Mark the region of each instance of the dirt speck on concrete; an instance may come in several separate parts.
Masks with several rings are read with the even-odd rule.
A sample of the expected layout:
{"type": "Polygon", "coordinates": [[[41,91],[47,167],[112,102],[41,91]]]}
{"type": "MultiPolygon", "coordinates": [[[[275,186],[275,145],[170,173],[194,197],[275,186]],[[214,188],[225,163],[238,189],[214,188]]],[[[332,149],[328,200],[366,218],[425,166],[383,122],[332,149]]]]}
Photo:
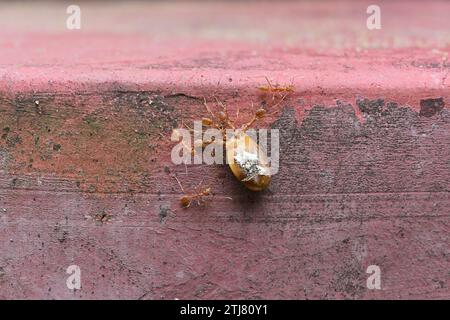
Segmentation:
{"type": "Polygon", "coordinates": [[[7,151],[1,148],[0,149],[0,172],[6,172],[7,170],[8,163],[9,159],[9,155],[8,155],[7,151]]]}
{"type": "Polygon", "coordinates": [[[443,110],[445,104],[443,99],[441,96],[440,98],[436,98],[424,99],[420,101],[420,116],[429,117],[430,117],[443,110]]]}
{"type": "Polygon", "coordinates": [[[0,266],[0,281],[2,278],[6,273],[3,267],[0,266]]]}
{"type": "Polygon", "coordinates": [[[160,206],[159,213],[160,223],[163,224],[167,218],[170,212],[170,210],[169,208],[164,206],[160,206]]]}
{"type": "Polygon", "coordinates": [[[357,105],[361,111],[362,112],[368,114],[378,114],[382,111],[385,104],[385,101],[382,99],[368,100],[370,99],[357,99],[356,102],[357,105]]]}
{"type": "Polygon", "coordinates": [[[8,136],[6,139],[6,143],[7,147],[13,148],[14,147],[18,144],[20,144],[22,143],[22,139],[19,135],[16,135],[12,136],[8,136]]]}
{"type": "Polygon", "coordinates": [[[101,210],[103,211],[98,212],[94,215],[94,219],[97,223],[98,224],[103,225],[103,224],[108,222],[111,221],[112,217],[110,214],[108,214],[105,210],[101,210]]]}
{"type": "Polygon", "coordinates": [[[61,145],[59,144],[54,144],[53,147],[54,152],[55,151],[59,151],[61,149],[61,145]]]}

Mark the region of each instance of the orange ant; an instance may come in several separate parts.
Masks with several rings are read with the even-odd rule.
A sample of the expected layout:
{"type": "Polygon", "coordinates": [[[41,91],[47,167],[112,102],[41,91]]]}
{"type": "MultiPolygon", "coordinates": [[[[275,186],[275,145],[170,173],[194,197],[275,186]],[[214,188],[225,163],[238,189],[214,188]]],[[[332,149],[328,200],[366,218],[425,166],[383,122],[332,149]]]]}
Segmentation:
{"type": "Polygon", "coordinates": [[[174,175],[174,177],[176,180],[181,189],[184,194],[180,199],[180,204],[181,204],[183,208],[189,208],[194,200],[195,201],[196,201],[199,206],[205,202],[204,197],[212,195],[211,194],[211,188],[209,187],[205,188],[202,190],[199,189],[201,182],[199,185],[196,189],[197,191],[195,193],[189,194],[186,193],[181,183],[178,178],[174,175]]]}
{"type": "Polygon", "coordinates": [[[285,86],[281,86],[277,84],[276,85],[272,85],[271,81],[266,77],[265,78],[267,82],[267,85],[264,85],[257,88],[264,93],[271,94],[272,94],[272,101],[274,101],[277,94],[280,98],[280,99],[276,104],[271,107],[273,107],[277,106],[284,101],[284,100],[290,93],[294,92],[294,86],[292,85],[285,86]]]}
{"type": "Polygon", "coordinates": [[[257,88],[263,92],[275,94],[276,93],[284,93],[282,92],[290,93],[294,92],[294,87],[293,85],[283,86],[277,85],[279,84],[273,85],[267,77],[265,77],[266,81],[267,81],[268,85],[264,85],[257,88]]]}

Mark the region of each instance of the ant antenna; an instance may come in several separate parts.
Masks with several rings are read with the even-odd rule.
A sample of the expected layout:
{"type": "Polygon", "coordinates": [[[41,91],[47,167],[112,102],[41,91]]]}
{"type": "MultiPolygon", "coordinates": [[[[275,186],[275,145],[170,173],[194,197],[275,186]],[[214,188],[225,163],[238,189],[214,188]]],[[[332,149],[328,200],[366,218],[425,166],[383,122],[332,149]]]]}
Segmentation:
{"type": "Polygon", "coordinates": [[[177,177],[175,173],[173,176],[177,182],[180,187],[181,191],[184,193],[185,193],[184,189],[181,183],[177,177]]]}

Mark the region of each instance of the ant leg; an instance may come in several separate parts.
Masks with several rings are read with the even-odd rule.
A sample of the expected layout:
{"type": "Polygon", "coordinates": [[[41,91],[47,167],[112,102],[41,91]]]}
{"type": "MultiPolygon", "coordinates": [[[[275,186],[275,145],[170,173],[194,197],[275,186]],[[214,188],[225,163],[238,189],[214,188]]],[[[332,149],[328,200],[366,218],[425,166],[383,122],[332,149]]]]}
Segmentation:
{"type": "Polygon", "coordinates": [[[290,93],[287,93],[283,95],[279,101],[275,104],[270,107],[273,108],[274,108],[280,105],[286,98],[289,94],[290,93]]]}
{"type": "Polygon", "coordinates": [[[226,105],[221,102],[215,95],[214,98],[215,99],[217,104],[222,107],[223,112],[227,114],[227,109],[226,105]]]}
{"type": "Polygon", "coordinates": [[[218,118],[216,116],[209,107],[207,103],[206,98],[204,98],[204,103],[203,103],[206,109],[211,115],[214,121],[215,120],[218,118]]]}
{"type": "Polygon", "coordinates": [[[215,128],[221,130],[221,128],[224,126],[220,123],[222,122],[220,114],[218,115],[215,114],[208,105],[205,97],[204,99],[204,105],[209,114],[211,115],[212,119],[207,118],[203,118],[202,120],[202,124],[205,126],[215,128]]]}
{"type": "Polygon", "coordinates": [[[182,208],[186,208],[190,207],[190,206],[192,202],[192,197],[186,194],[186,193],[181,183],[177,177],[175,173],[173,176],[177,182],[183,194],[184,195],[180,198],[181,204],[184,207],[182,208]]]}
{"type": "Polygon", "coordinates": [[[175,173],[173,176],[177,182],[182,192],[185,193],[185,191],[181,183],[177,177],[175,173]]]}
{"type": "Polygon", "coordinates": [[[235,125],[233,121],[230,118],[228,114],[228,111],[227,106],[217,99],[218,98],[214,96],[215,99],[217,104],[222,107],[222,111],[220,112],[219,113],[218,117],[221,122],[226,124],[229,127],[233,129],[235,129],[235,125]]]}
{"type": "Polygon", "coordinates": [[[275,99],[275,88],[270,81],[266,75],[265,78],[268,83],[268,88],[270,89],[267,91],[272,93],[272,101],[276,100],[275,99]]]}
{"type": "MultiPolygon", "coordinates": [[[[252,119],[248,122],[242,126],[241,130],[244,131],[245,131],[251,126],[258,120],[262,119],[266,114],[266,110],[262,108],[259,108],[255,113],[252,119]]],[[[253,107],[253,102],[252,105],[253,107]]]]}
{"type": "Polygon", "coordinates": [[[270,91],[274,92],[273,91],[274,88],[271,82],[270,81],[266,75],[265,78],[268,84],[269,90],[270,91]]]}
{"type": "MultiPolygon", "coordinates": [[[[196,149],[196,148],[201,146],[203,148],[205,145],[203,141],[194,140],[194,145],[190,147],[187,146],[185,142],[181,141],[182,145],[183,145],[184,149],[190,150],[191,155],[195,155],[196,149]]],[[[200,131],[193,129],[186,124],[182,124],[189,130],[189,132],[194,134],[194,137],[196,133],[200,131]]]]}
{"type": "Polygon", "coordinates": [[[200,191],[200,186],[201,186],[204,180],[204,178],[202,178],[202,179],[196,188],[196,189],[197,194],[199,189],[200,191]]]}
{"type": "Polygon", "coordinates": [[[235,116],[234,123],[237,123],[238,119],[239,119],[240,107],[238,106],[235,116]]]}
{"type": "Polygon", "coordinates": [[[253,126],[253,123],[257,121],[258,118],[257,118],[255,114],[252,119],[241,127],[241,129],[244,133],[252,124],[253,126]]]}
{"type": "Polygon", "coordinates": [[[182,121],[182,126],[188,130],[190,134],[194,134],[194,135],[200,131],[193,129],[189,126],[186,123],[185,125],[182,121]]]}
{"type": "Polygon", "coordinates": [[[203,199],[199,198],[197,198],[196,201],[198,206],[202,206],[205,202],[203,199]]]}

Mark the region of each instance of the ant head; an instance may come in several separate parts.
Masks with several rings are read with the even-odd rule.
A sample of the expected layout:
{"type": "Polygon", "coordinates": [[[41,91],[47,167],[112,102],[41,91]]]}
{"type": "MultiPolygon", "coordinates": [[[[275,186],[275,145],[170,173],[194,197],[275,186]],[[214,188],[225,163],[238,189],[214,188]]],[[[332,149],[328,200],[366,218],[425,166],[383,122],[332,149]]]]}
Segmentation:
{"type": "Polygon", "coordinates": [[[188,196],[184,196],[180,198],[181,205],[186,208],[189,207],[189,206],[191,202],[190,198],[188,196]]]}
{"type": "Polygon", "coordinates": [[[225,112],[223,111],[219,111],[217,114],[219,120],[223,122],[224,121],[227,119],[227,116],[225,112]]]}

